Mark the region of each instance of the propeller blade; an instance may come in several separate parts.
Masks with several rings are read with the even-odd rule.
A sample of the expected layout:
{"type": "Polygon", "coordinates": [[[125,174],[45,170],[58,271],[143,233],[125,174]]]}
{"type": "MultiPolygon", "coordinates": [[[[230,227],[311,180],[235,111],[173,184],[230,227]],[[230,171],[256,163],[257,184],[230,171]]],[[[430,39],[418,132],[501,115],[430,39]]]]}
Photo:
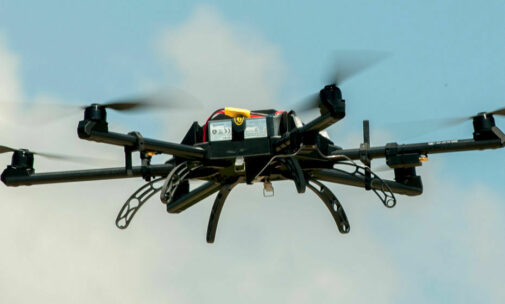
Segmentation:
{"type": "Polygon", "coordinates": [[[378,123],[377,125],[384,128],[388,129],[394,132],[400,136],[399,140],[411,140],[431,134],[438,131],[442,129],[453,127],[462,123],[470,119],[470,117],[460,117],[454,118],[428,119],[396,122],[392,122],[378,123]]]}
{"type": "MultiPolygon", "coordinates": [[[[388,123],[384,125],[392,127],[396,129],[414,128],[423,132],[423,134],[430,133],[437,130],[441,128],[445,128],[452,127],[472,119],[478,116],[480,114],[469,116],[447,118],[416,120],[408,122],[388,123]]],[[[505,116],[505,108],[501,108],[491,112],[484,112],[482,113],[496,115],[505,116]]]]}
{"type": "Polygon", "coordinates": [[[8,152],[13,152],[17,150],[18,149],[15,149],[5,146],[0,145],[0,154],[8,152]]]}
{"type": "MultiPolygon", "coordinates": [[[[388,57],[389,53],[380,51],[364,50],[339,50],[332,52],[329,61],[330,63],[323,74],[323,80],[324,85],[334,84],[339,86],[344,82],[354,76],[370,68],[388,57]]],[[[320,100],[319,93],[315,93],[308,96],[295,103],[293,107],[296,112],[299,113],[307,112],[318,108],[320,100]]]]}
{"type": "Polygon", "coordinates": [[[474,117],[457,117],[455,118],[450,118],[444,119],[444,120],[439,122],[439,125],[442,127],[449,127],[457,125],[472,119],[474,117]]]}
{"type": "MultiPolygon", "coordinates": [[[[441,119],[439,124],[442,126],[452,126],[464,122],[468,120],[471,120],[476,117],[480,114],[482,114],[483,113],[479,113],[479,114],[471,116],[453,118],[441,119]]],[[[505,107],[504,107],[491,112],[482,112],[485,114],[498,115],[505,116],[505,107]]]]}
{"type": "MultiPolygon", "coordinates": [[[[130,112],[150,109],[190,109],[200,108],[202,104],[198,99],[183,90],[174,88],[159,90],[150,94],[128,97],[109,101],[100,105],[109,109],[126,112],[130,112]]],[[[33,111],[29,117],[30,121],[38,125],[42,125],[52,123],[75,114],[81,113],[88,105],[79,105],[54,102],[41,102],[36,104],[30,105],[33,111]]],[[[0,105],[12,105],[15,103],[5,102],[0,102],[0,105]]]]}
{"type": "Polygon", "coordinates": [[[292,107],[295,112],[299,114],[308,112],[319,108],[320,98],[319,93],[315,93],[305,97],[298,102],[292,107]]]}
{"type": "Polygon", "coordinates": [[[153,109],[157,108],[164,109],[173,109],[194,108],[202,105],[195,97],[180,89],[170,88],[150,94],[142,96],[135,96],[117,99],[107,103],[100,104],[101,106],[118,111],[135,111],[147,109],[153,109]]]}
{"type": "Polygon", "coordinates": [[[140,99],[133,99],[133,98],[127,101],[125,100],[101,104],[100,105],[106,108],[111,109],[118,111],[125,111],[138,110],[142,108],[148,108],[150,107],[150,103],[149,103],[145,100],[138,98],[140,99]]]}
{"type": "Polygon", "coordinates": [[[380,51],[364,50],[339,50],[332,53],[331,63],[328,68],[328,70],[324,78],[325,84],[335,84],[339,86],[347,80],[372,67],[388,57],[389,53],[380,51]]]}
{"type": "MultiPolygon", "coordinates": [[[[98,164],[102,165],[107,163],[109,164],[116,161],[108,159],[97,158],[91,157],[78,156],[62,154],[50,153],[31,151],[27,150],[28,152],[38,156],[50,159],[66,161],[83,164],[98,164]]],[[[6,146],[0,145],[0,154],[10,152],[20,151],[22,149],[16,149],[6,146]]]]}
{"type": "Polygon", "coordinates": [[[505,107],[503,108],[501,108],[491,112],[488,112],[491,114],[505,116],[505,107]]]}

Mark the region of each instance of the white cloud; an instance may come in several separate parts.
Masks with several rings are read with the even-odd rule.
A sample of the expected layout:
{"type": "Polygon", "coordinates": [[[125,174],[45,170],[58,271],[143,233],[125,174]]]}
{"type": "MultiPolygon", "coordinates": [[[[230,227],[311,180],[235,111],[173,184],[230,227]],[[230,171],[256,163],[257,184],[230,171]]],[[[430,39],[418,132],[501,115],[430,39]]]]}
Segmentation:
{"type": "Polygon", "coordinates": [[[160,38],[159,44],[161,57],[171,66],[175,66],[176,71],[171,69],[171,73],[178,72],[180,77],[177,84],[189,91],[205,103],[204,109],[206,113],[218,107],[230,106],[252,108],[271,107],[275,105],[276,96],[284,68],[281,58],[279,49],[259,36],[253,31],[249,30],[242,26],[227,23],[211,6],[198,6],[185,23],[177,27],[165,30],[160,38]]]}
{"type": "MultiPolygon", "coordinates": [[[[399,197],[399,205],[392,210],[384,208],[372,193],[341,186],[331,186],[344,205],[352,225],[351,234],[339,235],[328,211],[314,194],[297,195],[293,183],[275,183],[276,196],[271,199],[262,198],[260,185],[240,186],[232,192],[222,214],[215,245],[205,244],[205,232],[212,198],[178,215],[167,215],[162,205],[154,198],[140,211],[127,231],[118,231],[112,224],[120,205],[143,181],[133,180],[10,188],[0,187],[0,269],[1,303],[21,303],[31,301],[88,303],[92,301],[129,303],[169,301],[179,303],[246,303],[269,302],[316,303],[350,302],[355,303],[427,302],[431,300],[466,298],[498,303],[505,301],[499,276],[503,271],[504,240],[502,236],[505,214],[502,199],[484,185],[465,187],[440,178],[436,171],[423,169],[426,194],[417,198],[399,197]]],[[[268,106],[276,94],[282,63],[276,47],[244,30],[237,30],[209,7],[199,7],[187,21],[164,32],[161,41],[163,57],[178,67],[183,87],[189,88],[212,109],[224,105],[247,106],[268,106]]],[[[0,129],[0,138],[16,145],[28,144],[43,150],[71,153],[100,153],[107,157],[121,157],[121,149],[79,140],[75,134],[75,122],[70,120],[44,129],[25,131],[0,129]]],[[[23,99],[22,88],[13,55],[2,41],[0,47],[0,70],[8,93],[0,90],[0,98],[23,99]]],[[[1,118],[16,116],[21,107],[16,106],[1,113],[1,118]]],[[[44,169],[62,169],[53,163],[37,161],[37,167],[44,169]]],[[[171,124],[179,124],[182,119],[174,116],[171,124]]],[[[1,160],[8,163],[8,156],[2,156],[1,160]]]]}
{"type": "MultiPolygon", "coordinates": [[[[140,285],[136,278],[129,280],[117,280],[117,276],[126,278],[131,271],[138,274],[142,272],[142,266],[134,263],[142,258],[141,252],[132,250],[126,242],[119,244],[110,241],[120,239],[125,235],[116,233],[112,224],[114,215],[120,205],[107,203],[120,201],[126,199],[122,193],[125,186],[133,189],[139,185],[138,181],[109,182],[107,188],[96,187],[97,183],[38,186],[14,188],[0,187],[0,237],[1,241],[0,280],[1,292],[0,301],[6,303],[22,303],[37,299],[43,302],[55,301],[88,302],[96,297],[115,301],[124,289],[133,289],[140,285]],[[104,221],[93,221],[102,216],[104,221]]],[[[29,106],[24,105],[23,90],[18,71],[20,61],[14,53],[8,49],[6,42],[4,38],[0,42],[0,97],[2,109],[0,119],[7,127],[0,128],[1,144],[19,148],[28,148],[40,151],[93,156],[113,159],[121,156],[120,149],[82,141],[77,138],[75,130],[78,116],[71,120],[65,119],[57,123],[41,126],[34,123],[34,114],[44,114],[45,109],[39,102],[56,102],[57,98],[40,96],[29,106]]],[[[36,157],[36,171],[52,171],[73,168],[90,168],[74,164],[53,162],[36,157]]],[[[7,153],[0,156],[3,165],[10,163],[10,157],[7,153]]],[[[142,299],[132,294],[131,302],[138,302],[142,299]]],[[[144,235],[143,239],[149,242],[149,235],[144,235]]]]}

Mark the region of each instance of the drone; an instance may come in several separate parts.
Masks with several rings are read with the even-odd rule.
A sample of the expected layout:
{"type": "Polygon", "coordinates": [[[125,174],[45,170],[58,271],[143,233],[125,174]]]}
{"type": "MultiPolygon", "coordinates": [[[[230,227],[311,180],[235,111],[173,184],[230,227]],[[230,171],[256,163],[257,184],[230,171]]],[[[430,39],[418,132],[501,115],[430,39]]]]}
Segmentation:
{"type": "Polygon", "coordinates": [[[180,143],[171,142],[144,137],[139,132],[119,133],[110,131],[107,119],[107,110],[127,111],[150,105],[141,101],[114,102],[103,104],[94,104],[84,107],[84,119],[78,123],[77,132],[80,139],[118,146],[124,148],[124,167],[37,173],[34,168],[34,155],[58,158],[63,156],[1,146],[0,153],[12,152],[11,164],[2,172],[1,179],[6,186],[22,186],[44,184],[131,178],[142,178],[146,182],[126,200],[116,219],[116,226],[121,229],[127,228],[135,215],[148,199],[158,193],[168,213],[180,213],[217,192],[211,211],[206,236],[207,243],[214,243],[221,211],[230,192],[239,184],[262,183],[264,196],[274,195],[273,182],[288,180],[293,182],[298,193],[304,193],[308,188],[320,198],[329,211],[340,233],[349,233],[350,225],[342,204],[323,182],[340,184],[357,187],[374,192],[386,208],[393,208],[397,202],[395,194],[411,196],[421,195],[423,191],[422,181],[415,169],[428,159],[429,154],[501,148],[505,146],[505,135],[495,124],[494,115],[505,115],[505,108],[490,112],[482,112],[467,118],[473,120],[473,138],[408,144],[388,143],[382,146],[370,146],[369,120],[363,121],[363,142],[358,148],[346,149],[335,145],[325,130],[345,117],[346,103],[337,82],[325,86],[311,98],[310,106],[319,109],[319,116],[304,124],[295,111],[281,111],[272,109],[254,110],[226,107],[213,112],[204,124],[193,123],[180,143]],[[387,166],[394,170],[394,180],[383,179],[370,167],[373,159],[385,159],[387,166]],[[166,162],[157,164],[152,163],[152,156],[160,154],[172,156],[166,162]],[[132,155],[136,151],[140,157],[140,166],[132,166],[132,155]]]}

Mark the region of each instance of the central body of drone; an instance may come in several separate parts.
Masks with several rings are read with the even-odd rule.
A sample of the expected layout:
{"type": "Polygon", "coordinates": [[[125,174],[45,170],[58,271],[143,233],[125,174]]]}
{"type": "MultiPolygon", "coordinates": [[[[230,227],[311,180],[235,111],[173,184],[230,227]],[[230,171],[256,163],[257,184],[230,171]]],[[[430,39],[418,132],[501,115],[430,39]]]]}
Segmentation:
{"type": "Polygon", "coordinates": [[[11,164],[2,173],[2,181],[9,186],[140,177],[147,183],[136,191],[124,204],[116,220],[118,228],[126,228],[137,211],[149,198],[158,192],[169,213],[179,213],[217,192],[210,216],[206,240],[213,243],[221,210],[230,191],[240,183],[250,184],[260,182],[264,184],[264,194],[273,194],[272,182],[282,180],[293,180],[298,193],[304,193],[308,187],[322,200],[330,212],[340,232],[348,234],[350,227],[345,212],[337,198],[321,181],[350,185],[374,191],[386,207],[392,207],[397,203],[394,193],[413,196],[421,194],[423,189],[421,179],[414,170],[431,153],[499,148],[505,146],[505,136],[495,125],[493,114],[504,115],[505,109],[472,116],[474,128],[473,138],[469,139],[410,144],[389,143],[383,146],[371,147],[368,121],[364,121],[364,139],[359,148],[345,149],[337,146],[322,132],[328,127],[345,117],[345,104],[340,89],[335,85],[328,85],[321,90],[317,97],[320,116],[304,124],[293,111],[259,110],[255,111],[233,108],[225,108],[215,111],[203,125],[194,122],[180,144],[142,137],[137,131],[126,134],[110,132],[106,117],[106,109],[124,110],[138,105],[124,103],[94,104],[85,108],[84,119],[78,124],[78,136],[83,139],[121,146],[125,153],[125,167],[42,173],[36,173],[33,167],[34,157],[37,153],[0,146],[0,152],[14,151],[11,164]],[[395,180],[383,180],[371,170],[371,160],[385,157],[388,166],[394,170],[395,180]],[[173,157],[163,164],[151,164],[151,157],[155,154],[167,154],[173,157]],[[132,166],[132,152],[140,152],[141,166],[132,166]],[[203,185],[193,188],[189,184],[194,180],[204,181],[203,185]]]}

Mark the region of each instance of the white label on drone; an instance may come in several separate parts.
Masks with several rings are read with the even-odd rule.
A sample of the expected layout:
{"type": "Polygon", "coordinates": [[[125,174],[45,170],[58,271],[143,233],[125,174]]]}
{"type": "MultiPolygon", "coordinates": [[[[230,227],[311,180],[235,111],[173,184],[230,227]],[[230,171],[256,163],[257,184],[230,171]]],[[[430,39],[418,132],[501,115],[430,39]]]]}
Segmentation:
{"type": "Polygon", "coordinates": [[[458,140],[448,140],[444,141],[430,142],[427,144],[430,146],[436,145],[447,144],[458,143],[458,140]]]}
{"type": "Polygon", "coordinates": [[[247,119],[246,122],[246,127],[244,133],[244,137],[245,139],[256,138],[261,138],[266,137],[268,136],[266,118],[258,118],[254,119],[247,119]]]}
{"type": "Polygon", "coordinates": [[[209,122],[209,127],[210,141],[227,141],[232,139],[232,121],[230,120],[216,120],[218,121],[213,121],[209,122]]]}

